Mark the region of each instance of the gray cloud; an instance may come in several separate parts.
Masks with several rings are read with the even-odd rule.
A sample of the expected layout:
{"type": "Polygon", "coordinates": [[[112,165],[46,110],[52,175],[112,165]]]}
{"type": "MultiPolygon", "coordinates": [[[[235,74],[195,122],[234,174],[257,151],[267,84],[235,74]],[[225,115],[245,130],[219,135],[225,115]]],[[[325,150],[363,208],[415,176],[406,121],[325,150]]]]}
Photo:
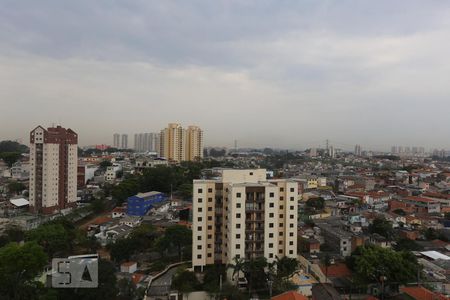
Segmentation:
{"type": "Polygon", "coordinates": [[[375,148],[386,148],[391,144],[412,144],[441,147],[450,147],[444,136],[450,135],[450,127],[446,117],[450,108],[448,87],[450,68],[447,57],[450,47],[450,5],[444,1],[224,1],[15,1],[0,0],[0,101],[3,107],[0,113],[0,138],[26,137],[27,132],[37,124],[61,123],[74,128],[80,133],[82,143],[110,143],[112,132],[130,132],[157,130],[168,122],[197,123],[206,130],[207,145],[230,145],[236,137],[242,146],[263,146],[298,147],[319,146],[327,137],[344,145],[358,143],[375,148]]]}

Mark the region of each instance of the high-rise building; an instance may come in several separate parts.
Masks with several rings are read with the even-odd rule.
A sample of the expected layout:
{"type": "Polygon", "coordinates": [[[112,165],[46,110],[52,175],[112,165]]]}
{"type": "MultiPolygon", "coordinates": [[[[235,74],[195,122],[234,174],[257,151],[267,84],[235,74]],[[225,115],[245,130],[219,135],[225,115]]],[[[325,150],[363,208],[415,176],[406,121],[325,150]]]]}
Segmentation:
{"type": "Polygon", "coordinates": [[[182,161],[186,161],[186,131],[182,128],[180,124],[170,123],[167,128],[161,129],[160,140],[160,156],[161,156],[169,160],[178,162],[182,161]]]}
{"type": "Polygon", "coordinates": [[[32,212],[48,214],[77,205],[76,204],[77,192],[77,147],[78,137],[76,133],[70,129],[66,129],[59,126],[46,129],[39,126],[30,132],[30,182],[29,193],[30,209],[32,212]]]}
{"type": "Polygon", "coordinates": [[[194,161],[203,158],[203,131],[197,126],[189,126],[187,130],[186,131],[186,140],[187,138],[186,149],[187,153],[186,156],[186,160],[190,161],[194,161]]]}
{"type": "Polygon", "coordinates": [[[157,146],[159,143],[159,134],[155,133],[138,133],[140,134],[135,134],[134,149],[139,152],[157,152],[158,149],[157,146]]]}
{"type": "Polygon", "coordinates": [[[193,161],[203,157],[203,132],[198,126],[189,126],[187,130],[183,129],[180,124],[170,123],[167,128],[164,128],[161,132],[159,137],[160,141],[159,146],[159,155],[166,158],[166,159],[178,162],[183,161],[193,161]]]}
{"type": "Polygon", "coordinates": [[[397,147],[396,146],[392,146],[391,149],[391,153],[393,154],[397,154],[397,147]]]}
{"type": "Polygon", "coordinates": [[[128,134],[122,134],[121,139],[121,149],[128,149],[128,134]]]}
{"type": "Polygon", "coordinates": [[[359,145],[355,145],[355,149],[354,154],[357,156],[361,156],[361,146],[359,145]]]}
{"type": "Polygon", "coordinates": [[[120,146],[120,134],[116,133],[113,136],[113,147],[118,149],[120,146]]]}
{"type": "Polygon", "coordinates": [[[259,257],[266,257],[269,262],[273,262],[277,256],[297,257],[298,183],[287,179],[275,180],[266,180],[266,169],[237,170],[233,169],[222,169],[220,179],[210,180],[194,180],[193,203],[193,227],[192,264],[195,269],[201,269],[207,265],[232,263],[233,258],[253,259],[259,257]]]}

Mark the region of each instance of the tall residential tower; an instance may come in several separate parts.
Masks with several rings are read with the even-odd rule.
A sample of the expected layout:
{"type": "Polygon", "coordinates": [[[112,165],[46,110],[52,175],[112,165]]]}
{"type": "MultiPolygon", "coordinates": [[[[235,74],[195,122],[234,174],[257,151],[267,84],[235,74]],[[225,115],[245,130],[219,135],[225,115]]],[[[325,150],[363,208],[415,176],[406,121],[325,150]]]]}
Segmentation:
{"type": "Polygon", "coordinates": [[[30,134],[30,186],[29,190],[30,210],[36,213],[50,214],[76,205],[77,191],[77,147],[78,137],[76,133],[70,129],[66,129],[59,126],[46,129],[38,125],[30,134]]]}
{"type": "Polygon", "coordinates": [[[189,126],[188,129],[184,129],[180,124],[174,123],[170,123],[167,128],[161,129],[159,149],[159,155],[169,160],[177,162],[186,161],[193,161],[203,157],[203,132],[198,126],[189,126]]]}

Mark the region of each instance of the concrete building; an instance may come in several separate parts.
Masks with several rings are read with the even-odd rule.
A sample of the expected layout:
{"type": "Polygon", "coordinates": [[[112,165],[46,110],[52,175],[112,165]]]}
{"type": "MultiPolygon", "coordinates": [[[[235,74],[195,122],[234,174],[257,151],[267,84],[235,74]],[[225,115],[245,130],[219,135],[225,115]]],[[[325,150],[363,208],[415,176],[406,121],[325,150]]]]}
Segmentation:
{"type": "Polygon", "coordinates": [[[297,257],[298,184],[294,181],[285,179],[281,180],[266,180],[266,169],[237,170],[233,169],[220,169],[220,178],[213,180],[194,180],[193,203],[193,239],[192,262],[194,268],[201,269],[207,265],[232,263],[234,257],[249,259],[260,257],[266,257],[270,263],[278,256],[297,257]]]}
{"type": "Polygon", "coordinates": [[[128,149],[128,134],[122,134],[121,139],[121,149],[128,149]]]}
{"type": "Polygon", "coordinates": [[[127,200],[127,214],[131,216],[143,216],[152,208],[154,204],[162,202],[167,200],[167,196],[160,192],[153,191],[145,193],[138,193],[137,195],[129,197],[127,200]]]}
{"type": "Polygon", "coordinates": [[[346,257],[351,255],[352,249],[352,235],[348,232],[343,229],[339,224],[323,223],[316,223],[316,225],[320,230],[321,235],[323,236],[326,243],[328,245],[341,255],[341,256],[346,257]]]}
{"type": "Polygon", "coordinates": [[[59,126],[46,129],[38,125],[30,134],[30,207],[31,212],[48,214],[77,205],[76,204],[77,192],[77,145],[78,137],[76,133],[70,129],[66,129],[59,126]]]}
{"type": "Polygon", "coordinates": [[[186,151],[187,151],[186,158],[189,161],[194,161],[199,159],[203,157],[203,131],[197,126],[189,126],[187,130],[186,131],[186,136],[187,140],[186,151]]]}
{"type": "Polygon", "coordinates": [[[180,162],[181,161],[193,161],[203,157],[203,132],[198,126],[189,126],[187,130],[183,129],[181,125],[176,123],[170,123],[167,128],[164,128],[161,132],[160,136],[159,155],[170,161],[180,162]]]}
{"type": "Polygon", "coordinates": [[[355,150],[354,152],[355,156],[361,156],[361,146],[359,145],[355,145],[355,150]]]}
{"type": "Polygon", "coordinates": [[[134,135],[134,149],[138,152],[156,152],[158,144],[158,140],[159,134],[155,133],[140,133],[134,135]]]}
{"type": "Polygon", "coordinates": [[[113,136],[113,147],[118,149],[120,146],[120,134],[116,133],[113,136]]]}

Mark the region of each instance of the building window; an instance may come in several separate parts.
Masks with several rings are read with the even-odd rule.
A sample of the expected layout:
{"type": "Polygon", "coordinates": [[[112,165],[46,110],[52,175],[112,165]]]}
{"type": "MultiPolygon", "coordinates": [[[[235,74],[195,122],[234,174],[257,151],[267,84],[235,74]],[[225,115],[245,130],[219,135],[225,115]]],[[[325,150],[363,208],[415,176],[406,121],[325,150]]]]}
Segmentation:
{"type": "Polygon", "coordinates": [[[280,201],[284,201],[284,197],[282,196],[280,196],[280,201]]]}
{"type": "Polygon", "coordinates": [[[197,230],[200,231],[202,230],[202,227],[200,226],[198,226],[197,230]]]}
{"type": "Polygon", "coordinates": [[[240,234],[236,234],[236,239],[240,239],[241,235],[240,234]]]}
{"type": "Polygon", "coordinates": [[[282,187],[280,187],[280,192],[284,192],[284,188],[282,187]]]}
{"type": "Polygon", "coordinates": [[[292,246],[293,245],[293,241],[290,241],[289,244],[290,245],[292,246]]]}
{"type": "Polygon", "coordinates": [[[272,202],[270,202],[269,205],[270,208],[273,208],[274,207],[274,203],[272,202]]]}
{"type": "Polygon", "coordinates": [[[236,197],[239,198],[241,198],[241,193],[236,193],[236,197]]]}
{"type": "Polygon", "coordinates": [[[236,228],[239,229],[241,228],[241,224],[236,224],[236,228]]]}
{"type": "Polygon", "coordinates": [[[294,219],[294,215],[290,215],[290,219],[294,219]]]}
{"type": "Polygon", "coordinates": [[[202,217],[198,217],[198,221],[201,222],[202,221],[202,217]]]}
{"type": "Polygon", "coordinates": [[[253,174],[253,172],[250,172],[249,175],[252,176],[253,174]]]}
{"type": "Polygon", "coordinates": [[[236,215],[236,218],[240,218],[241,216],[240,212],[239,214],[238,212],[236,215]]]}
{"type": "Polygon", "coordinates": [[[202,248],[201,244],[200,246],[199,244],[197,247],[198,250],[201,250],[202,248]]]}
{"type": "Polygon", "coordinates": [[[279,254],[283,254],[283,250],[281,249],[279,249],[279,254]]]}
{"type": "Polygon", "coordinates": [[[274,226],[274,224],[273,223],[269,223],[269,228],[273,228],[274,226]]]}
{"type": "Polygon", "coordinates": [[[212,211],[212,207],[208,207],[208,211],[212,211]]]}
{"type": "Polygon", "coordinates": [[[294,188],[290,188],[290,192],[294,192],[296,190],[294,188]]]}
{"type": "Polygon", "coordinates": [[[279,227],[283,227],[284,224],[283,223],[279,223],[279,227]]]}
{"type": "Polygon", "coordinates": [[[212,237],[212,235],[210,233],[208,236],[208,239],[211,239],[212,237]]]}
{"type": "Polygon", "coordinates": [[[198,203],[202,203],[202,198],[198,198],[198,203]]]}
{"type": "Polygon", "coordinates": [[[269,238],[273,238],[274,234],[273,233],[269,233],[269,238]]]}
{"type": "Polygon", "coordinates": [[[273,258],[273,253],[270,253],[269,256],[269,258],[273,258]]]}
{"type": "Polygon", "coordinates": [[[294,201],[294,197],[290,197],[290,201],[294,201]]]}
{"type": "Polygon", "coordinates": [[[211,244],[208,244],[208,245],[209,250],[212,246],[211,244]]]}
{"type": "Polygon", "coordinates": [[[200,187],[198,190],[198,193],[202,193],[203,191],[200,187]]]}
{"type": "Polygon", "coordinates": [[[208,230],[212,230],[212,226],[210,225],[208,225],[208,230]]]}
{"type": "Polygon", "coordinates": [[[236,208],[241,208],[241,203],[237,203],[236,206],[236,208]]]}
{"type": "Polygon", "coordinates": [[[269,243],[268,247],[269,245],[269,248],[273,248],[273,243],[269,243]]]}
{"type": "Polygon", "coordinates": [[[198,236],[197,239],[199,241],[203,238],[200,236],[198,236]]]}
{"type": "MultiPolygon", "coordinates": [[[[239,258],[240,258],[240,255],[238,254],[234,257],[239,258]]],[[[227,254],[226,255],[227,257],[227,254]]]]}
{"type": "Polygon", "coordinates": [[[274,197],[274,193],[272,191],[270,194],[269,192],[269,197],[273,198],[274,197]]]}
{"type": "Polygon", "coordinates": [[[279,241],[279,245],[282,245],[284,243],[281,241],[279,241]]]}
{"type": "Polygon", "coordinates": [[[294,206],[290,206],[290,209],[293,210],[294,210],[294,206]]]}
{"type": "Polygon", "coordinates": [[[284,216],[285,215],[281,214],[280,213],[279,218],[283,218],[284,216]]]}
{"type": "Polygon", "coordinates": [[[212,188],[208,188],[208,193],[212,193],[213,191],[213,189],[212,188]]]}
{"type": "Polygon", "coordinates": [[[283,232],[279,232],[279,236],[283,236],[283,232]]]}
{"type": "Polygon", "coordinates": [[[236,249],[240,249],[240,244],[236,244],[236,249]]]}
{"type": "Polygon", "coordinates": [[[211,258],[212,256],[212,254],[210,253],[208,253],[208,257],[211,258]]]}
{"type": "Polygon", "coordinates": [[[274,213],[269,213],[269,217],[273,218],[274,217],[274,213]]]}
{"type": "Polygon", "coordinates": [[[200,208],[202,207],[198,208],[198,212],[202,212],[202,208],[200,208]]]}
{"type": "Polygon", "coordinates": [[[197,258],[200,259],[203,257],[201,255],[197,255],[197,258]]]}
{"type": "Polygon", "coordinates": [[[208,216],[208,221],[212,221],[212,216],[208,216]]]}
{"type": "Polygon", "coordinates": [[[284,207],[285,206],[281,205],[279,207],[280,210],[284,209],[284,207]]]}
{"type": "Polygon", "coordinates": [[[294,233],[292,231],[289,235],[291,236],[289,237],[293,237],[294,235],[294,233]]]}
{"type": "Polygon", "coordinates": [[[208,202],[212,202],[213,198],[208,198],[208,202]]]}
{"type": "Polygon", "coordinates": [[[294,228],[294,224],[290,224],[290,228],[294,228]]]}
{"type": "Polygon", "coordinates": [[[289,250],[289,254],[292,255],[293,254],[293,250],[289,250]]]}

